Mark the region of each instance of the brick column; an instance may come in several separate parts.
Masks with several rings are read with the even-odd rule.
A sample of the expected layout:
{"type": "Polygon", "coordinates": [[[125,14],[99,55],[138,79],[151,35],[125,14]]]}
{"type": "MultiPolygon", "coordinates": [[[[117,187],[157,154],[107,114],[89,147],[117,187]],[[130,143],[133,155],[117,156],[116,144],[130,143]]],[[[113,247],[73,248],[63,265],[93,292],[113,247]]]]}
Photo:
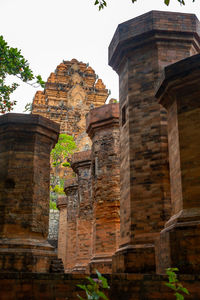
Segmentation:
{"type": "Polygon", "coordinates": [[[76,264],[72,272],[88,272],[88,265],[91,258],[92,248],[92,235],[93,215],[91,193],[91,151],[84,151],[82,152],[78,152],[73,155],[72,162],[71,166],[78,177],[78,198],[79,200],[77,213],[76,234],[76,264]]]}
{"type": "MultiPolygon", "coordinates": [[[[64,190],[67,196],[67,230],[66,228],[67,236],[67,242],[65,250],[65,255],[64,259],[65,263],[64,268],[65,268],[65,272],[72,272],[73,269],[76,263],[76,220],[77,216],[78,196],[78,190],[77,179],[73,178],[68,180],[65,183],[65,188],[64,190]]],[[[59,225],[62,226],[62,224],[59,225]]]]}
{"type": "Polygon", "coordinates": [[[0,267],[1,271],[46,272],[50,271],[49,270],[51,260],[56,258],[54,248],[47,243],[49,216],[49,195],[50,161],[50,152],[57,140],[59,132],[59,125],[41,116],[9,113],[0,117],[0,267]]]}
{"type": "Polygon", "coordinates": [[[119,75],[120,107],[120,122],[121,132],[120,136],[121,148],[121,198],[120,202],[121,242],[120,248],[115,257],[113,272],[155,272],[156,268],[155,247],[155,241],[159,238],[159,234],[171,213],[168,161],[166,110],[159,105],[155,96],[156,86],[162,70],[167,65],[199,52],[199,37],[198,33],[199,23],[195,15],[166,12],[152,11],[119,25],[109,47],[109,63],[119,75]]]}
{"type": "Polygon", "coordinates": [[[66,263],[66,259],[67,253],[66,255],[67,247],[67,198],[68,197],[64,196],[59,195],[57,201],[57,206],[59,210],[59,220],[58,239],[58,258],[62,259],[64,267],[65,269],[66,263]]]}
{"type": "Polygon", "coordinates": [[[172,213],[171,217],[165,225],[165,229],[161,233],[161,249],[160,262],[161,272],[164,272],[166,267],[178,267],[181,273],[200,273],[200,174],[200,80],[200,56],[199,54],[165,68],[165,78],[157,94],[161,104],[168,110],[168,134],[169,154],[170,172],[172,213]]]}
{"type": "Polygon", "coordinates": [[[92,140],[92,153],[91,157],[92,161],[92,184],[93,206],[94,221],[93,234],[93,256],[90,265],[90,271],[93,272],[97,269],[103,273],[111,273],[112,267],[112,256],[115,252],[118,246],[119,224],[119,144],[119,104],[109,104],[95,109],[91,110],[87,117],[86,122],[87,132],[92,140]]]}

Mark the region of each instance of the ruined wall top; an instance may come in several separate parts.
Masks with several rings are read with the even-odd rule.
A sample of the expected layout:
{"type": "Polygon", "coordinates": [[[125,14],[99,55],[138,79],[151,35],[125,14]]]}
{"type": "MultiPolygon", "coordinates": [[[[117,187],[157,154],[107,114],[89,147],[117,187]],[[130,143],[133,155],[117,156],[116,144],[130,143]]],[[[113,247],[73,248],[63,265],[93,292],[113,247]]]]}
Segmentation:
{"type": "Polygon", "coordinates": [[[173,97],[169,97],[169,92],[172,92],[175,97],[177,93],[181,94],[184,93],[183,99],[186,95],[186,88],[187,90],[187,94],[192,95],[193,93],[197,93],[199,85],[200,62],[200,53],[193,56],[185,59],[184,59],[166,67],[163,72],[163,75],[161,79],[161,84],[155,96],[159,99],[160,104],[162,104],[167,110],[171,102],[173,97]],[[163,77],[165,79],[162,81],[163,77]],[[194,88],[194,83],[196,85],[194,88]]]}
{"type": "Polygon", "coordinates": [[[94,133],[95,130],[100,128],[112,126],[114,124],[119,125],[119,104],[117,103],[109,103],[111,104],[104,105],[98,108],[91,110],[90,111],[86,117],[86,130],[89,136],[92,137],[94,133]]]}

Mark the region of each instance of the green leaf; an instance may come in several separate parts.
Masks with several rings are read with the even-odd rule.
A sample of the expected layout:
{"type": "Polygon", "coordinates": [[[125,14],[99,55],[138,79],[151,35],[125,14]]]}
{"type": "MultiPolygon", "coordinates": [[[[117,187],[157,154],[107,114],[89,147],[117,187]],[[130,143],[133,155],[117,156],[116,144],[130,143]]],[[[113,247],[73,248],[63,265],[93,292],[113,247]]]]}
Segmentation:
{"type": "Polygon", "coordinates": [[[78,287],[86,291],[87,291],[87,289],[85,285],[82,285],[78,284],[77,287],[78,287]]]}
{"type": "Polygon", "coordinates": [[[98,291],[98,296],[99,294],[100,298],[107,300],[108,300],[107,296],[101,291],[98,291]]]}
{"type": "Polygon", "coordinates": [[[176,286],[170,283],[165,283],[165,285],[172,289],[176,291],[176,286]]]}
{"type": "Polygon", "coordinates": [[[164,0],[164,3],[168,6],[170,2],[170,0],[164,0]]]}
{"type": "Polygon", "coordinates": [[[183,292],[188,295],[189,295],[189,291],[187,290],[188,289],[181,286],[179,286],[178,289],[179,290],[183,292]]]}
{"type": "Polygon", "coordinates": [[[184,296],[177,292],[175,294],[177,300],[184,300],[184,296]]]}
{"type": "Polygon", "coordinates": [[[87,276],[86,278],[89,280],[92,285],[96,284],[96,283],[91,277],[87,276]]]}

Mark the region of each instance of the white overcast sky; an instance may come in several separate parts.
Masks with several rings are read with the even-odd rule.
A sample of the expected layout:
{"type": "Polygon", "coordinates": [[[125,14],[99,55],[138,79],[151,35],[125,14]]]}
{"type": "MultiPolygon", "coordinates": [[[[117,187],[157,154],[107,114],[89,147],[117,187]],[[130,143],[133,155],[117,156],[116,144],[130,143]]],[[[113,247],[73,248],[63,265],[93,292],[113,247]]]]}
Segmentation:
{"type": "MultiPolygon", "coordinates": [[[[0,33],[10,46],[21,49],[22,53],[29,62],[31,67],[35,74],[41,74],[44,80],[48,79],[49,74],[55,70],[56,66],[64,60],[70,60],[74,58],[89,64],[104,82],[111,91],[111,97],[118,98],[118,76],[108,65],[108,47],[118,24],[152,10],[163,10],[193,13],[200,19],[200,0],[198,0],[194,3],[190,0],[185,0],[187,6],[180,6],[177,0],[171,0],[170,7],[164,6],[164,0],[138,0],[136,3],[132,4],[131,0],[107,0],[108,4],[107,8],[99,12],[97,8],[93,4],[95,0],[0,0],[0,9],[1,13],[0,22],[0,33]]],[[[18,104],[15,108],[14,112],[23,112],[24,107],[27,102],[31,102],[36,90],[28,85],[22,84],[13,95],[12,98],[18,100],[18,104]]]]}

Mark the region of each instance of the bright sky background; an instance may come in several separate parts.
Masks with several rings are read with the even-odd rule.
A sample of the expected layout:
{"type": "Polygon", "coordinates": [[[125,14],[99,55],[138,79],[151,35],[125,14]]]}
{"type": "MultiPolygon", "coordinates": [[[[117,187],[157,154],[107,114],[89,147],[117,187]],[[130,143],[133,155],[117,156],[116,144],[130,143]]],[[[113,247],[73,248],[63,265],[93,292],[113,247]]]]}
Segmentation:
{"type": "MultiPolygon", "coordinates": [[[[190,0],[185,0],[187,6],[180,6],[177,0],[171,0],[170,7],[164,6],[164,0],[138,0],[136,3],[132,4],[131,0],[107,0],[108,7],[102,11],[98,11],[97,7],[93,5],[94,0],[0,0],[0,9],[1,13],[0,22],[0,35],[3,35],[9,46],[16,47],[22,50],[22,53],[29,62],[32,69],[36,75],[40,73],[45,81],[51,72],[55,70],[56,66],[64,60],[70,60],[74,58],[89,64],[104,82],[111,91],[111,97],[118,98],[118,76],[108,65],[108,47],[116,29],[118,24],[152,10],[163,10],[193,13],[200,19],[200,1],[198,0],[194,3],[190,0]]],[[[23,112],[26,103],[31,102],[36,91],[35,89],[25,84],[21,84],[11,98],[19,101],[15,108],[14,112],[23,112]]]]}

